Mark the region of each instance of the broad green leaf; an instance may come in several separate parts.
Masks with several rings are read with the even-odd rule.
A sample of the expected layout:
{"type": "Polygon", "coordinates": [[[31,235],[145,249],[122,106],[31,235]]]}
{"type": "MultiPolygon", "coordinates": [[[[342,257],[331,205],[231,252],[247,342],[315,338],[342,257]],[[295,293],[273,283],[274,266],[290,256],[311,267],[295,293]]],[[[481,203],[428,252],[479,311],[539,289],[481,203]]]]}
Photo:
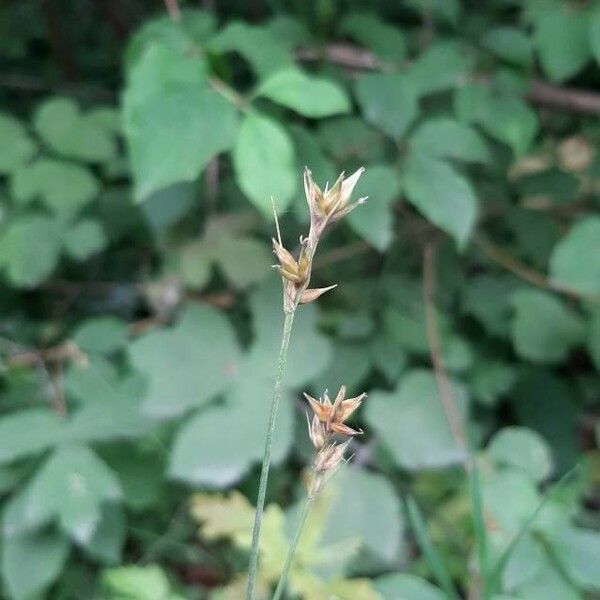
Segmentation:
{"type": "Polygon", "coordinates": [[[85,545],[93,538],[101,519],[101,505],[105,502],[115,502],[121,498],[121,490],[117,478],[103,462],[86,446],[72,445],[57,449],[45,462],[22,493],[26,504],[25,523],[34,526],[56,518],[62,528],[73,540],[85,545]]]}
{"type": "Polygon", "coordinates": [[[34,162],[15,171],[11,180],[11,190],[15,199],[24,205],[39,197],[52,210],[60,215],[71,216],[78,213],[81,209],[92,201],[99,191],[98,182],[88,168],[68,162],[41,158],[34,162]]]}
{"type": "Polygon", "coordinates": [[[455,87],[468,78],[471,67],[471,59],[467,50],[459,43],[452,41],[443,41],[434,44],[418,57],[407,72],[407,76],[418,96],[440,92],[455,87]]]}
{"type": "Polygon", "coordinates": [[[486,32],[482,40],[483,46],[502,59],[518,66],[529,66],[533,58],[533,50],[531,41],[524,32],[516,28],[510,27],[497,27],[486,32]]]}
{"type": "Polygon", "coordinates": [[[357,540],[375,556],[389,563],[393,562],[399,556],[404,528],[404,521],[399,500],[390,482],[382,476],[351,466],[343,469],[330,484],[332,491],[332,498],[321,542],[334,544],[345,539],[357,540]]]}
{"type": "Polygon", "coordinates": [[[400,29],[387,23],[374,14],[366,13],[352,13],[344,17],[340,25],[340,31],[375,53],[378,58],[386,62],[401,64],[406,58],[406,42],[403,34],[400,29]]]}
{"type": "Polygon", "coordinates": [[[394,138],[401,138],[418,114],[418,103],[413,84],[403,75],[388,73],[362,75],[356,82],[354,89],[357,100],[366,121],[378,128],[384,133],[394,138]]]}
{"type": "Polygon", "coordinates": [[[105,593],[107,598],[123,600],[181,600],[183,599],[172,592],[168,578],[164,571],[159,566],[153,565],[145,566],[124,566],[104,571],[100,580],[101,590],[105,593]]]}
{"type": "Polygon", "coordinates": [[[474,398],[483,404],[489,406],[494,406],[500,399],[504,395],[510,390],[515,382],[517,374],[515,368],[510,365],[498,360],[484,359],[477,360],[470,374],[469,388],[474,398]]]}
{"type": "Polygon", "coordinates": [[[543,547],[540,542],[533,537],[530,533],[525,533],[516,543],[510,551],[510,555],[507,560],[502,573],[502,586],[505,591],[513,591],[535,579],[543,567],[545,559],[543,547]]]}
{"type": "Polygon", "coordinates": [[[585,331],[584,324],[580,317],[568,309],[560,299],[544,291],[531,289],[523,289],[513,293],[512,302],[515,312],[511,326],[511,332],[513,343],[517,352],[522,358],[538,363],[557,363],[565,359],[572,348],[583,342],[585,331]]]}
{"type": "Polygon", "coordinates": [[[34,115],[34,127],[42,139],[52,150],[66,157],[94,163],[107,161],[114,157],[117,151],[116,144],[112,131],[97,119],[81,113],[79,108],[73,100],[67,98],[51,97],[43,102],[34,115]]]}
{"type": "Polygon", "coordinates": [[[58,262],[61,250],[61,227],[51,218],[31,214],[22,216],[19,220],[13,221],[3,233],[0,238],[0,265],[4,267],[8,280],[15,286],[21,288],[33,288],[47,278],[52,272],[58,262]]]}
{"type": "Polygon", "coordinates": [[[488,446],[488,453],[497,464],[522,469],[535,481],[543,481],[551,475],[553,468],[553,463],[550,448],[542,436],[536,432],[523,427],[505,427],[495,434],[488,446]]]}
{"type": "Polygon", "coordinates": [[[538,131],[539,123],[535,112],[519,98],[508,96],[488,95],[479,105],[476,115],[476,120],[488,134],[499,141],[509,145],[516,156],[525,155],[538,131]]]}
{"type": "Polygon", "coordinates": [[[327,79],[309,75],[297,68],[289,68],[272,74],[261,83],[256,91],[256,95],[267,98],[276,103],[291,109],[306,117],[315,118],[320,118],[350,111],[350,102],[344,90],[336,83],[327,79]]]}
{"type": "Polygon", "coordinates": [[[600,572],[598,568],[600,561],[600,534],[597,530],[567,527],[559,531],[553,532],[549,537],[553,552],[571,580],[583,588],[592,591],[600,591],[600,572]]]}
{"type": "Polygon", "coordinates": [[[582,596],[576,589],[561,573],[549,557],[545,557],[541,567],[534,578],[519,587],[516,591],[518,600],[582,600],[582,596]]]}
{"type": "Polygon", "coordinates": [[[34,597],[44,597],[44,592],[59,576],[67,560],[70,546],[68,541],[61,533],[53,532],[38,532],[16,537],[5,537],[2,544],[1,559],[2,576],[8,590],[14,600],[25,600],[34,597]]]}
{"type": "Polygon", "coordinates": [[[575,224],[555,247],[550,260],[550,271],[552,279],[555,283],[566,286],[584,294],[600,294],[600,217],[590,216],[582,219],[575,224]]]}
{"type": "Polygon", "coordinates": [[[536,488],[536,484],[527,473],[521,470],[507,469],[482,474],[482,492],[486,513],[495,525],[495,529],[509,537],[517,534],[539,505],[541,498],[536,488]]]}
{"type": "Polygon", "coordinates": [[[168,186],[150,194],[141,206],[141,211],[151,227],[155,230],[159,231],[177,222],[187,213],[188,213],[197,200],[196,191],[196,185],[188,181],[185,181],[168,186]]]}
{"type": "Polygon", "coordinates": [[[8,463],[32,454],[37,454],[59,442],[64,438],[65,420],[49,409],[36,409],[22,410],[0,417],[0,463],[8,463]]]}
{"type": "Polygon", "coordinates": [[[180,270],[185,282],[189,285],[198,288],[202,288],[209,282],[213,265],[219,268],[234,288],[243,289],[264,279],[270,272],[273,261],[271,252],[266,244],[250,237],[235,236],[231,231],[208,231],[203,239],[193,241],[183,247],[180,258],[180,270]]]}
{"type": "Polygon", "coordinates": [[[92,557],[100,562],[110,565],[119,564],[122,558],[122,553],[127,533],[126,528],[126,520],[124,512],[120,505],[112,504],[103,504],[101,507],[101,513],[100,520],[94,534],[84,547],[86,552],[92,557]]]}
{"type": "Polygon", "coordinates": [[[94,219],[88,218],[80,221],[66,232],[64,239],[65,248],[70,257],[78,261],[83,261],[102,250],[107,244],[107,240],[104,231],[98,221],[94,219]]]}
{"type": "Polygon", "coordinates": [[[127,342],[128,334],[126,323],[117,317],[107,316],[101,316],[85,320],[80,323],[72,336],[74,342],[85,352],[97,352],[103,354],[109,354],[125,347],[127,342]]]}
{"type": "Polygon", "coordinates": [[[487,162],[490,158],[488,150],[484,140],[476,131],[456,120],[442,117],[428,120],[424,122],[414,131],[409,141],[412,150],[436,158],[444,158],[460,160],[470,162],[487,162]]]}
{"type": "MultiPolygon", "coordinates": [[[[220,489],[229,487],[238,481],[248,472],[252,465],[260,461],[264,452],[264,443],[272,394],[272,380],[269,376],[240,378],[234,390],[230,392],[222,405],[202,409],[180,429],[173,445],[168,473],[172,478],[196,485],[204,485],[220,489]]],[[[275,434],[273,450],[273,462],[279,463],[288,452],[292,441],[293,425],[293,399],[287,393],[281,400],[275,434]]]]}
{"type": "Polygon", "coordinates": [[[129,347],[129,354],[133,365],[147,378],[148,388],[142,409],[153,417],[168,418],[178,415],[193,407],[201,406],[229,388],[239,368],[240,352],[234,333],[227,319],[217,310],[204,306],[191,306],[175,327],[152,332],[134,341],[129,347]]]}
{"type": "Polygon", "coordinates": [[[560,82],[570,78],[581,70],[591,57],[591,50],[587,31],[589,15],[585,10],[558,4],[543,12],[537,20],[535,34],[535,41],[542,68],[551,80],[560,82]]]}
{"type": "Polygon", "coordinates": [[[222,53],[235,51],[242,55],[251,65],[257,76],[261,79],[279,70],[293,66],[293,62],[290,54],[283,43],[265,27],[249,25],[243,22],[232,22],[227,25],[215,36],[210,41],[208,47],[211,52],[222,53]]]}
{"type": "MultiPolygon", "coordinates": [[[[432,468],[441,468],[461,463],[466,457],[464,448],[459,447],[454,439],[440,399],[435,378],[432,372],[422,369],[415,369],[403,375],[396,390],[390,393],[377,391],[371,394],[365,408],[367,420],[371,429],[391,453],[398,465],[406,469],[413,470],[432,468]]],[[[464,418],[467,407],[467,395],[465,390],[459,383],[451,382],[452,395],[460,419],[464,418]]]]}
{"type": "Polygon", "coordinates": [[[426,218],[451,235],[456,241],[459,248],[464,248],[467,243],[475,225],[478,202],[469,181],[461,175],[445,162],[417,154],[412,154],[405,164],[404,187],[408,200],[418,208],[426,218]]]}
{"type": "MultiPolygon", "coordinates": [[[[371,127],[362,119],[357,117],[343,116],[324,121],[318,128],[318,137],[323,148],[333,159],[337,159],[341,162],[351,159],[359,161],[363,164],[374,162],[381,162],[388,159],[386,140],[382,133],[371,127]]],[[[334,172],[334,177],[338,174],[334,172]]]]}
{"type": "Polygon", "coordinates": [[[29,136],[21,122],[11,115],[4,113],[0,113],[0,139],[2,142],[0,145],[0,174],[9,174],[30,160],[34,155],[36,151],[36,144],[29,136]]]}
{"type": "Polygon", "coordinates": [[[380,577],[375,580],[375,590],[382,596],[383,600],[445,600],[446,597],[442,591],[424,579],[411,574],[397,573],[398,574],[385,575],[380,577]]]}
{"type": "Polygon", "coordinates": [[[391,166],[371,166],[360,179],[355,193],[355,197],[368,196],[368,201],[348,215],[347,220],[352,228],[372,245],[382,253],[392,243],[394,218],[393,211],[393,203],[399,198],[400,190],[400,181],[397,173],[391,166]]]}
{"type": "Polygon", "coordinates": [[[232,147],[237,132],[238,120],[236,108],[208,86],[203,58],[194,53],[178,53],[167,46],[155,43],[150,45],[130,70],[123,103],[125,131],[130,153],[135,186],[135,194],[138,201],[144,200],[152,193],[182,181],[194,181],[209,161],[216,155],[232,147]]]}
{"type": "Polygon", "coordinates": [[[273,197],[277,211],[282,214],[289,205],[299,181],[300,175],[296,174],[293,144],[287,132],[275,120],[253,111],[244,117],[233,153],[233,159],[237,183],[242,190],[256,206],[264,216],[272,216],[271,197],[273,197]]]}
{"type": "Polygon", "coordinates": [[[333,349],[333,356],[327,367],[311,384],[312,389],[319,395],[328,389],[337,391],[343,384],[351,391],[355,390],[359,393],[358,387],[363,383],[371,371],[371,358],[365,350],[364,343],[336,343],[333,349]]]}

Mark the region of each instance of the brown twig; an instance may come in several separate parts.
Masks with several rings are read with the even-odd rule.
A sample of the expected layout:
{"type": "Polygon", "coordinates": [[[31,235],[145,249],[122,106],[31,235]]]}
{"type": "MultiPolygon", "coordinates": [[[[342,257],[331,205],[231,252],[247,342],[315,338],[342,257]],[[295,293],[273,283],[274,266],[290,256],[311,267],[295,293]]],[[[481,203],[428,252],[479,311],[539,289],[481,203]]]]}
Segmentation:
{"type": "Polygon", "coordinates": [[[171,19],[175,21],[181,21],[181,13],[178,2],[177,0],[164,0],[164,4],[167,11],[171,19]]]}
{"type": "Polygon", "coordinates": [[[521,279],[535,286],[556,292],[572,298],[583,299],[594,302],[600,302],[600,296],[580,293],[581,292],[551,281],[547,277],[524,264],[482,236],[477,234],[473,239],[474,244],[479,248],[484,255],[521,279]]]}
{"type": "MultiPolygon", "coordinates": [[[[581,114],[596,115],[600,112],[600,94],[591,91],[559,87],[535,77],[525,95],[526,99],[533,104],[572,112],[581,114]]],[[[297,59],[309,61],[323,60],[348,69],[385,71],[394,70],[394,66],[379,59],[370,51],[348,43],[332,43],[320,48],[301,48],[296,53],[297,59]]],[[[481,80],[487,83],[487,78],[481,80]]]]}
{"type": "Polygon", "coordinates": [[[430,354],[442,406],[453,437],[456,443],[461,449],[468,450],[467,440],[461,417],[454,401],[450,382],[443,361],[441,343],[439,335],[434,299],[435,291],[435,256],[437,241],[427,242],[424,249],[423,266],[423,292],[426,326],[426,331],[430,354]]]}

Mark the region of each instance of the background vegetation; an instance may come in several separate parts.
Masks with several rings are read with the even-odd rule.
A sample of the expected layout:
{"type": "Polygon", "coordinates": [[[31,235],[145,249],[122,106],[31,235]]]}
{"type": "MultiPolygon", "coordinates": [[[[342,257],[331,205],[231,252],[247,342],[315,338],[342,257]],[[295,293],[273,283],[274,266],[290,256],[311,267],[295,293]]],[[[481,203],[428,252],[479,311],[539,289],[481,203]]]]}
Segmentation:
{"type": "Polygon", "coordinates": [[[600,6],[591,0],[432,0],[193,2],[122,0],[18,0],[0,7],[0,99],[0,353],[1,596],[8,598],[241,599],[258,474],[281,320],[280,282],[272,269],[270,196],[274,196],[287,246],[293,245],[307,220],[300,171],[307,164],[319,183],[332,182],[339,171],[367,166],[357,192],[370,200],[331,231],[319,249],[313,285],[339,284],[335,292],[300,310],[287,374],[261,549],[261,593],[276,581],[303,488],[301,472],[311,457],[300,391],[319,394],[345,383],[353,396],[365,390],[370,396],[352,424],[367,432],[353,445],[354,460],[333,481],[310,520],[289,579],[293,595],[306,600],[437,600],[448,597],[576,600],[600,595],[600,426],[600,223],[599,208],[600,6]],[[478,465],[467,478],[467,444],[478,465]]]}

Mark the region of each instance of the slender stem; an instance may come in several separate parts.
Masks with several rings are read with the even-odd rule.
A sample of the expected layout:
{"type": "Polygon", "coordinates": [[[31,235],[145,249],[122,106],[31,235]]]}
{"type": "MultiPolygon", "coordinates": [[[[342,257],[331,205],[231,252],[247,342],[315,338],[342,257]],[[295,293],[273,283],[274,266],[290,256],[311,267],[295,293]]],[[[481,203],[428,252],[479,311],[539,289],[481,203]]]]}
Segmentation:
{"type": "Polygon", "coordinates": [[[301,535],[302,531],[307,519],[312,502],[314,498],[309,496],[305,502],[301,516],[289,548],[276,590],[273,596],[272,600],[280,600],[281,597],[285,589],[288,575],[301,535]]]}
{"type": "Polygon", "coordinates": [[[274,431],[282,392],[283,377],[285,369],[295,311],[285,313],[281,345],[277,362],[277,370],[272,399],[266,436],[257,503],[252,535],[252,546],[248,572],[248,580],[246,592],[246,600],[252,600],[254,591],[258,559],[260,531],[264,509],[268,478],[270,466],[274,431]]]}

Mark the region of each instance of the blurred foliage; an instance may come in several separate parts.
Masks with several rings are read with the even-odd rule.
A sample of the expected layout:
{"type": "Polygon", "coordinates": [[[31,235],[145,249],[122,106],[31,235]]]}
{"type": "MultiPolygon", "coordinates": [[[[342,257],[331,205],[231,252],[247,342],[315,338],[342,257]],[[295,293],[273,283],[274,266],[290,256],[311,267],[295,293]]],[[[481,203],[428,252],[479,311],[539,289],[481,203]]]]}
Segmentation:
{"type": "Polygon", "coordinates": [[[319,394],[340,385],[371,395],[353,423],[367,431],[354,445],[354,464],[337,475],[309,522],[290,580],[294,597],[310,600],[440,600],[454,587],[462,597],[531,600],[578,600],[600,594],[600,215],[600,125],[600,7],[592,0],[427,0],[220,2],[189,3],[124,1],[12,0],[0,7],[0,52],[2,56],[0,131],[0,416],[1,596],[13,599],[236,599],[242,598],[251,519],[282,319],[280,283],[271,268],[272,196],[288,244],[307,226],[300,171],[307,164],[321,185],[364,164],[367,169],[357,191],[370,199],[324,239],[316,261],[315,285],[339,284],[336,291],[298,313],[274,452],[260,576],[264,599],[281,566],[303,492],[302,471],[310,456],[300,391],[319,394]],[[465,428],[479,467],[466,478],[465,451],[453,433],[454,427],[465,428]],[[496,590],[484,589],[496,565],[501,566],[496,590]],[[446,394],[455,407],[449,427],[446,394]]]}

